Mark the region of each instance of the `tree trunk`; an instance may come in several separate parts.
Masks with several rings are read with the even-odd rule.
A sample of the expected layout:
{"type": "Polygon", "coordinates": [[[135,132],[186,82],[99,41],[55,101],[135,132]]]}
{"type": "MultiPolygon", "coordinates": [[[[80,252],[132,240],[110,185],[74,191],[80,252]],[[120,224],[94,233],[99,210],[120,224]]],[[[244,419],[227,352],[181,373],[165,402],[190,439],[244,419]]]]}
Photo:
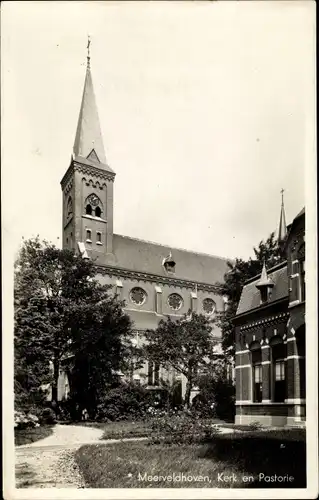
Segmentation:
{"type": "Polygon", "coordinates": [[[192,387],[192,381],[189,377],[187,380],[186,387],[186,389],[184,401],[185,407],[188,408],[190,407],[190,398],[192,387]]]}
{"type": "Polygon", "coordinates": [[[59,361],[58,359],[54,359],[53,364],[53,375],[52,394],[52,405],[57,415],[58,409],[58,388],[59,368],[59,361]]]}

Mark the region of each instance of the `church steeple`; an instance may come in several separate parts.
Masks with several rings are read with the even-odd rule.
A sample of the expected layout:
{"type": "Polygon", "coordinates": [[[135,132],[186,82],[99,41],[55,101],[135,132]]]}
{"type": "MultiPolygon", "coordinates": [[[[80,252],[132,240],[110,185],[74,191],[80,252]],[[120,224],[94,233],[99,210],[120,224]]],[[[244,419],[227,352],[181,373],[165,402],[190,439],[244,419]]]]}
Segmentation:
{"type": "Polygon", "coordinates": [[[98,113],[93,86],[90,64],[90,40],[89,38],[87,48],[88,50],[86,74],[81,105],[73,150],[74,157],[80,161],[83,159],[92,164],[111,171],[111,169],[107,166],[98,113]]]}
{"type": "Polygon", "coordinates": [[[94,92],[91,73],[90,42],[89,38],[87,48],[87,63],[85,80],[81,105],[71,161],[69,166],[61,182],[63,197],[63,247],[75,250],[85,258],[93,258],[98,264],[107,254],[109,259],[113,260],[113,186],[116,173],[107,165],[94,92]]]}
{"type": "Polygon", "coordinates": [[[281,209],[279,226],[278,233],[278,243],[280,244],[284,243],[287,235],[287,230],[284,205],[284,200],[283,195],[284,191],[283,189],[281,190],[282,200],[281,209]]]}

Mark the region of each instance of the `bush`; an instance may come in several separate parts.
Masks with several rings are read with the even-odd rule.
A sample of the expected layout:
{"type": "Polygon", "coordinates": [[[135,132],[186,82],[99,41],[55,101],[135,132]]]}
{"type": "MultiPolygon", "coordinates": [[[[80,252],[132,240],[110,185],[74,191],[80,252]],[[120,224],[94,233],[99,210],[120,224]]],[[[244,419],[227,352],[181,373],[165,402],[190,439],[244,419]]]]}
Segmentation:
{"type": "Polygon", "coordinates": [[[14,414],[14,428],[18,430],[22,429],[38,427],[40,424],[39,425],[39,420],[37,416],[31,413],[27,413],[22,411],[15,411],[14,414]]]}
{"type": "Polygon", "coordinates": [[[56,417],[55,413],[52,408],[48,407],[46,408],[44,408],[41,413],[40,420],[41,424],[46,425],[51,425],[56,423],[56,417]]]}
{"type": "Polygon", "coordinates": [[[97,407],[97,411],[95,416],[95,420],[104,422],[111,421],[115,421],[131,419],[141,419],[147,414],[147,410],[150,405],[152,398],[151,394],[144,388],[134,383],[121,383],[119,386],[109,389],[97,407]]]}
{"type": "Polygon", "coordinates": [[[193,405],[201,416],[206,417],[216,417],[223,420],[234,421],[235,413],[235,386],[221,374],[217,375],[205,375],[200,378],[198,384],[200,391],[196,398],[197,401],[194,401],[193,405]]]}
{"type": "Polygon", "coordinates": [[[151,438],[151,442],[154,444],[162,443],[169,444],[190,444],[204,442],[211,439],[219,432],[217,427],[211,423],[211,419],[202,419],[194,416],[191,412],[186,410],[179,412],[167,412],[154,410],[151,414],[152,418],[151,423],[151,428],[153,432],[151,438]]]}

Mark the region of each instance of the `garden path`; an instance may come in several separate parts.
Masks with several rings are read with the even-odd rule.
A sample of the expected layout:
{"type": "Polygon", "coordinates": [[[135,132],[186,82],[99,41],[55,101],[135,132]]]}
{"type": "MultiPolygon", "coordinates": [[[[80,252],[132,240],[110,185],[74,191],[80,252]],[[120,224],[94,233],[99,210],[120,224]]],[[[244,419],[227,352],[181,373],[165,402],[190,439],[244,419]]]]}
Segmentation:
{"type": "MultiPolygon", "coordinates": [[[[60,425],[58,424],[54,427],[53,434],[41,440],[20,446],[16,446],[16,488],[85,488],[85,484],[83,480],[77,465],[74,459],[74,451],[84,444],[107,443],[111,444],[120,441],[136,441],[145,440],[148,438],[129,438],[120,440],[116,439],[100,440],[103,434],[103,430],[86,426],[66,425],[60,425]]],[[[228,428],[219,427],[220,432],[225,433],[233,432],[233,430],[228,428]]]]}
{"type": "Polygon", "coordinates": [[[84,444],[92,444],[99,441],[104,431],[97,429],[84,426],[60,425],[56,425],[51,436],[35,442],[16,447],[16,488],[81,488],[86,487],[74,459],[74,451],[84,444]]]}

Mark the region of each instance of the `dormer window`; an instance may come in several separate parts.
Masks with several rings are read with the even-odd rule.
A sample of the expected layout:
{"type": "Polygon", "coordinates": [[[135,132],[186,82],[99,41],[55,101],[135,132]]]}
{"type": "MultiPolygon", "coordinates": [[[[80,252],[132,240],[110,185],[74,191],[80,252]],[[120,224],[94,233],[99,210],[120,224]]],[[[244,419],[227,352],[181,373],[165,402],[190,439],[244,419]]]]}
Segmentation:
{"type": "Polygon", "coordinates": [[[268,278],[265,263],[263,265],[260,281],[256,284],[256,288],[258,288],[260,292],[261,305],[262,304],[267,303],[269,300],[271,296],[271,291],[274,286],[274,284],[270,278],[268,278]]]}
{"type": "Polygon", "coordinates": [[[172,256],[172,255],[171,251],[170,253],[167,257],[163,259],[163,263],[162,264],[166,272],[170,274],[174,274],[175,272],[175,268],[176,264],[172,256]]]}

